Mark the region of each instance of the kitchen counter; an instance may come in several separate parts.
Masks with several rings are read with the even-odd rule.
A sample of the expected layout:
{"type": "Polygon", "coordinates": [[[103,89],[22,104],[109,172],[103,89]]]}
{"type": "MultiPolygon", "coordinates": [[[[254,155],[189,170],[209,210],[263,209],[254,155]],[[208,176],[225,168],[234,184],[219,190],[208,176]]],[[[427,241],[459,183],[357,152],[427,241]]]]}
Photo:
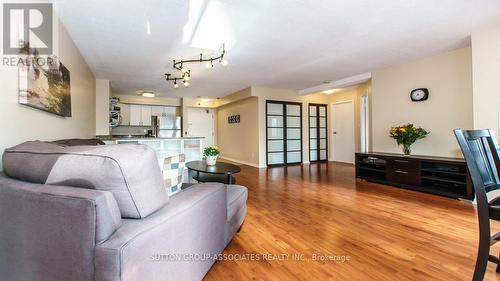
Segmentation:
{"type": "Polygon", "coordinates": [[[174,156],[181,154],[185,154],[186,158],[186,162],[200,160],[202,159],[204,144],[204,137],[192,137],[170,138],[159,138],[135,136],[127,137],[129,136],[113,136],[105,138],[97,136],[107,145],[114,144],[145,144],[152,148],[156,153],[159,159],[167,157],[174,156]]]}
{"type": "Polygon", "coordinates": [[[167,139],[165,140],[178,139],[185,139],[183,140],[192,139],[204,139],[204,137],[189,137],[169,138],[160,138],[141,136],[130,136],[124,135],[122,136],[116,135],[112,136],[97,136],[95,137],[103,141],[107,141],[126,140],[162,140],[167,139]]]}

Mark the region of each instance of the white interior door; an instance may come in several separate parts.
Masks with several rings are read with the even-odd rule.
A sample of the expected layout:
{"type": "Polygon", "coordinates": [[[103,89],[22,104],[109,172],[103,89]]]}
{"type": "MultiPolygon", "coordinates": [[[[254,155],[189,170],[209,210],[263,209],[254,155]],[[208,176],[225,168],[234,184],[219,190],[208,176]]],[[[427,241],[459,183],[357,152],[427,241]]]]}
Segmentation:
{"type": "Polygon", "coordinates": [[[355,151],[355,140],[354,103],[349,101],[332,104],[332,116],[331,114],[332,122],[332,140],[331,159],[337,162],[354,163],[355,151]]]}
{"type": "Polygon", "coordinates": [[[214,145],[214,109],[196,108],[187,108],[187,121],[188,129],[187,127],[188,136],[197,137],[204,137],[205,139],[203,143],[205,147],[214,145]]]}

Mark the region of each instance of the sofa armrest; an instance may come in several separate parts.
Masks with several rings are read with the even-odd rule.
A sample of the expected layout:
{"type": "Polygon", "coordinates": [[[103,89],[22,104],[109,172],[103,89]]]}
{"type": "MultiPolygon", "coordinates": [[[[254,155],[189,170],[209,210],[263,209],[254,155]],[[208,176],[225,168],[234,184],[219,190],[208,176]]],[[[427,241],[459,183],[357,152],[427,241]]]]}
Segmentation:
{"type": "Polygon", "coordinates": [[[93,280],[94,270],[93,262],[95,245],[107,239],[121,224],[120,212],[112,194],[108,192],[87,189],[27,183],[0,176],[0,271],[6,280],[93,280]]]}
{"type": "Polygon", "coordinates": [[[127,280],[201,280],[214,262],[213,258],[224,249],[224,231],[227,218],[226,209],[227,203],[226,186],[218,183],[206,183],[196,185],[180,192],[169,199],[169,203],[161,209],[146,218],[139,220],[124,219],[122,225],[107,241],[96,247],[96,281],[127,280]],[[172,253],[174,256],[166,257],[172,253]],[[203,257],[211,257],[204,260],[203,257]]]}

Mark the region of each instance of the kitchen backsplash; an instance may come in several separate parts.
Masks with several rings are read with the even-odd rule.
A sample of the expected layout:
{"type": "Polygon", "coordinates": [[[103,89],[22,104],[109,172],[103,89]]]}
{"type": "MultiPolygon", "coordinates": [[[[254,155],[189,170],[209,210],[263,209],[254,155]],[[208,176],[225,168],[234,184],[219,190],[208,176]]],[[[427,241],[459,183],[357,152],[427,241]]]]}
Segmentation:
{"type": "Polygon", "coordinates": [[[111,129],[110,134],[113,135],[143,135],[147,134],[147,130],[151,130],[152,128],[153,127],[135,126],[119,126],[111,129]]]}

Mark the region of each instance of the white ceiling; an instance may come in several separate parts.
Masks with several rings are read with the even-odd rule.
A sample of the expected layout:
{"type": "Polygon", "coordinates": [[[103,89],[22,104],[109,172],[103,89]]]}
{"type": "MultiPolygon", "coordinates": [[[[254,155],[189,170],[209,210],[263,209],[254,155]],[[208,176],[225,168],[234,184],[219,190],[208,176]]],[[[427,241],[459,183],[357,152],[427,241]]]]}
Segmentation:
{"type": "Polygon", "coordinates": [[[327,80],[337,80],[391,65],[468,45],[473,31],[500,25],[500,0],[343,0],[169,0],[59,0],[56,6],[61,19],[97,78],[110,79],[114,93],[133,94],[141,90],[155,90],[160,96],[175,97],[221,97],[251,85],[300,90],[318,85],[327,80]],[[227,46],[228,68],[218,65],[210,71],[200,65],[192,66],[191,86],[174,90],[171,84],[163,80],[163,73],[172,71],[172,60],[197,57],[200,52],[210,53],[224,41],[227,46]],[[147,35],[147,21],[150,25],[151,34],[147,35]]]}

